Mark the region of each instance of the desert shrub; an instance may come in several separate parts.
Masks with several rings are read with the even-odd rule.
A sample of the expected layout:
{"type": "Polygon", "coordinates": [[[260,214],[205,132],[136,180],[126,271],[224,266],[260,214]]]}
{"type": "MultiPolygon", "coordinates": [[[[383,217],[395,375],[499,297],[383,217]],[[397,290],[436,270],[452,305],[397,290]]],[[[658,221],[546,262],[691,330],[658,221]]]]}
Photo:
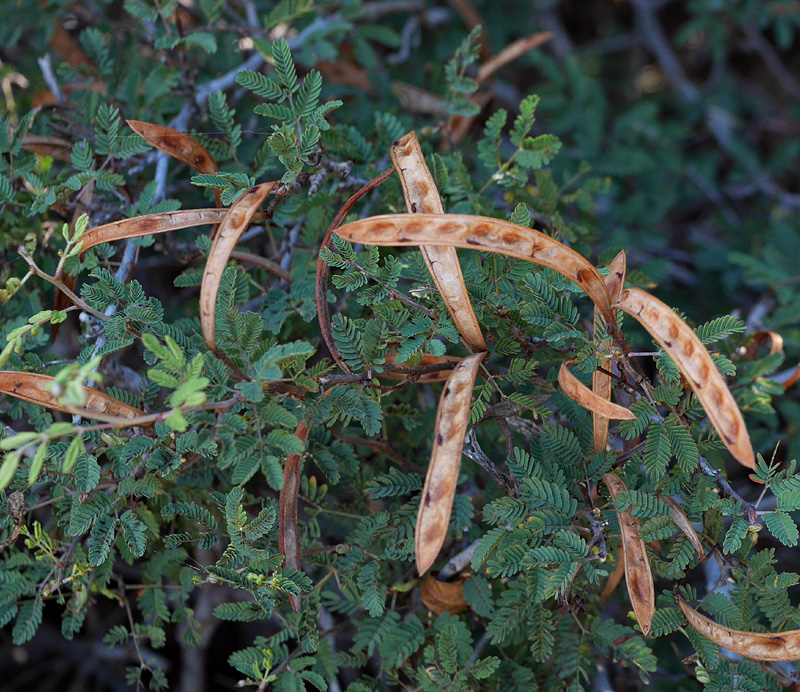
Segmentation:
{"type": "Polygon", "coordinates": [[[414,2],[202,2],[195,6],[127,0],[124,4],[15,2],[9,12],[27,21],[1,26],[5,96],[0,132],[0,417],[0,487],[8,511],[0,520],[0,636],[13,690],[28,684],[164,689],[481,690],[624,689],[777,689],[795,684],[795,634],[768,638],[800,625],[795,596],[798,493],[797,455],[800,414],[793,378],[800,350],[795,177],[795,11],[776,3],[690,3],[668,17],[643,0],[626,8],[549,3],[479,4],[483,33],[460,4],[430,7],[414,2]],[[463,232],[456,266],[441,258],[435,282],[418,247],[463,232]],[[491,57],[524,34],[525,51],[493,72],[491,57]],[[419,223],[412,214],[437,212],[438,199],[446,216],[419,223]],[[602,410],[616,416],[605,439],[602,410]],[[677,309],[658,312],[650,293],[677,309]]]}

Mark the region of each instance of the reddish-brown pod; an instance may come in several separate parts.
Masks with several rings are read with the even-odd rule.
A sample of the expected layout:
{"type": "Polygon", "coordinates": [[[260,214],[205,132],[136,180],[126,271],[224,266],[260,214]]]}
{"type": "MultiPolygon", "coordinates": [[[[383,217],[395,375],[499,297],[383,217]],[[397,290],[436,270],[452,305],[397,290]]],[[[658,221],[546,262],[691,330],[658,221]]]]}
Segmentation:
{"type": "MultiPolygon", "coordinates": [[[[639,520],[627,511],[616,511],[620,527],[625,567],[625,577],[631,603],[643,634],[647,636],[650,630],[654,612],[655,601],[654,584],[644,542],[641,537],[639,520]]],[[[619,493],[628,490],[621,479],[612,473],[607,473],[602,476],[613,500],[619,493]]]]}
{"type": "Polygon", "coordinates": [[[663,348],[676,364],[703,406],[711,423],[730,452],[741,464],[749,468],[755,468],[755,454],[741,413],[724,379],[714,363],[708,351],[689,326],[667,305],[642,289],[630,288],[623,291],[616,305],[639,321],[663,348]]]}

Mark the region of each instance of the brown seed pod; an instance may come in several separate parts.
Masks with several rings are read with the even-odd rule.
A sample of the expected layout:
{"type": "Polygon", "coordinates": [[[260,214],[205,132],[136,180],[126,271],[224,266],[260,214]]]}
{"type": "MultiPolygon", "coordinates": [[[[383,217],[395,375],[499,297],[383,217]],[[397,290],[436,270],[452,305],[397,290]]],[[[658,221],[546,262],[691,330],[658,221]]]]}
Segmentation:
{"type": "Polygon", "coordinates": [[[613,594],[623,577],[625,568],[625,560],[622,546],[620,546],[618,553],[617,564],[614,570],[609,576],[608,580],[602,591],[598,600],[598,603],[603,603],[613,594]]]}
{"type": "MultiPolygon", "coordinates": [[[[188,165],[199,173],[206,174],[213,174],[219,172],[219,167],[211,154],[190,135],[171,128],[136,120],[125,120],[131,129],[157,149],[188,165]]],[[[214,190],[214,195],[217,206],[222,207],[220,190],[214,190]]]]}
{"type": "Polygon", "coordinates": [[[709,419],[727,448],[741,464],[749,468],[755,468],[755,456],[745,423],[729,389],[706,348],[686,323],[665,304],[647,292],[637,288],[630,288],[623,291],[616,305],[639,321],[673,359],[706,411],[709,419]]]}
{"type": "Polygon", "coordinates": [[[707,638],[716,644],[732,652],[754,660],[771,661],[800,661],[800,630],[794,630],[777,633],[757,633],[735,630],[723,626],[702,615],[683,601],[680,596],[676,596],[677,603],[690,625],[707,638]]]}
{"type": "Polygon", "coordinates": [[[508,255],[549,267],[565,276],[582,288],[598,307],[607,323],[613,324],[611,302],[602,278],[595,268],[580,254],[542,233],[510,222],[487,217],[450,214],[393,214],[371,217],[342,226],[336,233],[352,242],[383,246],[439,245],[480,250],[508,255]]]}
{"type": "Polygon", "coordinates": [[[201,284],[200,299],[200,316],[202,329],[206,342],[211,349],[215,349],[215,310],[218,291],[224,269],[238,241],[249,225],[254,215],[269,193],[278,183],[268,182],[256,186],[243,193],[229,209],[218,229],[207,261],[201,284]]]}
{"type": "Polygon", "coordinates": [[[623,407],[613,403],[603,396],[599,396],[583,384],[569,369],[568,365],[573,363],[575,359],[566,359],[561,365],[559,372],[558,381],[564,393],[583,407],[607,419],[622,420],[636,420],[635,414],[623,407]]]}
{"type": "MultiPolygon", "coordinates": [[[[622,250],[609,265],[609,274],[603,278],[611,302],[615,302],[624,287],[626,272],[626,254],[622,250]]],[[[609,357],[601,361],[601,369],[594,370],[592,390],[594,394],[606,401],[611,401],[612,379],[606,371],[611,371],[612,361],[609,357]]],[[[609,425],[609,418],[593,411],[593,427],[594,449],[595,453],[605,450],[607,445],[609,425]]],[[[595,305],[595,329],[599,328],[598,311],[595,305]]],[[[612,310],[616,320],[616,309],[612,310]]]]}
{"type": "MultiPolygon", "coordinates": [[[[285,557],[285,566],[301,571],[300,558],[300,542],[298,526],[298,503],[302,454],[289,454],[287,458],[284,470],[283,485],[279,494],[279,550],[285,557]]],[[[303,420],[298,426],[295,433],[302,443],[306,443],[311,426],[308,421],[303,420]]],[[[300,605],[300,596],[290,594],[289,599],[294,612],[298,612],[300,605]]]]}
{"type": "MultiPolygon", "coordinates": [[[[486,346],[468,295],[455,247],[421,246],[423,257],[456,326],[468,345],[475,351],[487,351],[486,346]]],[[[412,131],[393,144],[390,150],[391,157],[400,178],[409,213],[443,214],[444,210],[432,176],[423,156],[416,134],[412,131]]]]}
{"type": "Polygon", "coordinates": [[[433,449],[422,493],[415,533],[416,564],[419,574],[424,574],[434,562],[444,542],[449,524],[459,471],[461,466],[462,451],[468,423],[472,393],[479,366],[486,353],[478,353],[466,357],[452,372],[446,383],[440,399],[435,426],[433,449]]]}
{"type": "Polygon", "coordinates": [[[702,561],[705,557],[705,552],[697,533],[686,515],[677,503],[670,497],[666,495],[660,495],[660,497],[670,508],[670,517],[672,521],[678,528],[688,539],[698,554],[702,561]]]}
{"type": "Polygon", "coordinates": [[[100,244],[125,239],[168,232],[185,228],[207,225],[215,225],[221,223],[230,210],[226,208],[207,208],[150,214],[122,220],[87,229],[81,239],[82,244],[81,254],[91,248],[100,244]]]}
{"type": "Polygon", "coordinates": [[[145,413],[93,388],[85,386],[83,388],[86,393],[86,403],[82,409],[64,407],[58,403],[56,395],[47,390],[46,386],[53,382],[55,378],[45,375],[33,373],[9,371],[0,371],[0,394],[5,394],[55,410],[80,415],[87,418],[94,418],[96,414],[103,417],[134,418],[146,415],[145,413]]]}
{"type": "MultiPolygon", "coordinates": [[[[653,580],[644,542],[641,537],[639,520],[628,511],[616,511],[620,527],[625,567],[625,577],[631,603],[641,629],[646,637],[649,633],[654,612],[655,598],[653,580]]],[[[627,490],[625,484],[614,473],[607,473],[602,476],[613,500],[618,494],[627,490]]]]}

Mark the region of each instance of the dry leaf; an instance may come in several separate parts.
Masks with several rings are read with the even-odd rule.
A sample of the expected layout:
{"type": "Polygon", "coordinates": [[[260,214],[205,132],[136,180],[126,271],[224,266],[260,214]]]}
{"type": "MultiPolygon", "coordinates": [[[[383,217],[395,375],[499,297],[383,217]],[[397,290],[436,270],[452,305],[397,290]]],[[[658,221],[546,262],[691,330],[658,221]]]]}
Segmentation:
{"type": "MultiPolygon", "coordinates": [[[[640,523],[628,510],[623,512],[617,511],[621,534],[625,568],[625,577],[631,603],[641,629],[646,637],[649,633],[654,612],[655,598],[653,580],[644,542],[640,536],[640,523]]],[[[619,493],[627,490],[625,484],[614,473],[607,473],[602,476],[613,500],[619,493]]]]}
{"type": "Polygon", "coordinates": [[[757,633],[734,630],[723,626],[702,615],[683,601],[680,596],[676,596],[676,600],[681,610],[691,626],[714,643],[732,652],[754,660],[771,661],[800,661],[800,630],[794,630],[777,633],[757,633]]]}
{"type": "Polygon", "coordinates": [[[562,274],[580,286],[595,303],[608,323],[613,324],[611,303],[603,279],[594,267],[578,253],[541,232],[502,220],[487,217],[452,214],[392,214],[371,217],[342,226],[337,232],[342,237],[352,242],[383,246],[439,245],[480,250],[508,255],[546,266],[562,274]]]}
{"type": "Polygon", "coordinates": [[[705,552],[698,535],[691,522],[678,504],[670,497],[666,495],[659,496],[670,508],[670,516],[672,521],[687,538],[695,549],[701,559],[705,559],[705,552]]]}
{"type": "Polygon", "coordinates": [[[64,139],[52,136],[26,134],[23,140],[22,147],[23,150],[45,156],[49,156],[54,159],[66,162],[71,162],[71,157],[72,143],[64,139]]]}
{"type": "MultiPolygon", "coordinates": [[[[616,301],[624,287],[626,272],[626,254],[622,250],[609,265],[609,274],[603,278],[611,303],[616,301]]],[[[612,379],[608,373],[612,367],[612,359],[606,358],[601,361],[600,368],[594,371],[592,390],[594,394],[606,401],[611,401],[612,379]]],[[[594,449],[595,453],[605,450],[607,445],[609,425],[609,419],[593,411],[593,429],[594,449]]],[[[599,329],[599,321],[597,317],[597,307],[595,307],[595,316],[594,321],[595,329],[599,329]]],[[[616,309],[612,311],[616,321],[616,309]]]]}
{"type": "Polygon", "coordinates": [[[58,404],[56,396],[47,390],[46,386],[54,381],[53,377],[33,373],[9,371],[0,371],[0,394],[5,394],[55,410],[73,414],[78,414],[87,418],[93,418],[98,415],[105,417],[109,416],[132,419],[147,415],[142,411],[128,405],[96,389],[86,386],[82,387],[86,393],[86,403],[82,409],[68,408],[58,404]]]}
{"type": "MultiPolygon", "coordinates": [[[[456,326],[469,346],[476,351],[487,351],[486,346],[468,295],[455,248],[451,247],[421,246],[423,257],[456,326]]],[[[390,150],[391,157],[400,178],[409,213],[443,214],[443,207],[432,176],[426,164],[416,134],[412,131],[393,144],[390,150]]]]}
{"type": "Polygon", "coordinates": [[[637,416],[627,409],[611,402],[606,398],[595,393],[578,380],[567,366],[575,361],[570,358],[562,362],[559,372],[558,381],[564,393],[583,407],[607,419],[622,420],[635,420],[637,416]]]}
{"type": "Polygon", "coordinates": [[[476,81],[481,84],[495,74],[499,69],[537,47],[552,39],[552,32],[540,32],[519,39],[506,46],[497,55],[483,63],[479,69],[476,77],[476,81]]]}
{"type": "MultiPolygon", "coordinates": [[[[131,129],[156,148],[174,158],[188,165],[199,173],[204,174],[216,174],[219,170],[219,166],[209,152],[190,135],[171,128],[136,120],[125,120],[131,129]]],[[[219,190],[213,190],[217,206],[222,207],[221,194],[219,190]]]]}
{"type": "MultiPolygon", "coordinates": [[[[302,454],[288,454],[284,470],[283,485],[279,494],[279,550],[285,557],[284,566],[297,570],[301,570],[300,561],[300,540],[298,526],[298,500],[302,454]]],[[[311,427],[310,422],[303,420],[296,429],[295,434],[305,445],[311,427]]],[[[296,595],[290,595],[289,599],[294,612],[299,612],[300,598],[296,595]]]]}
{"type": "Polygon", "coordinates": [[[229,209],[218,229],[206,265],[202,281],[200,295],[200,314],[202,330],[206,341],[211,349],[215,349],[215,310],[218,291],[224,269],[239,239],[249,225],[254,215],[268,194],[278,183],[268,182],[256,186],[243,193],[229,209]]]}
{"type": "Polygon", "coordinates": [[[433,449],[422,493],[422,498],[418,512],[415,536],[416,563],[419,574],[424,574],[434,562],[445,540],[461,464],[463,446],[468,424],[473,388],[479,366],[486,353],[478,353],[466,357],[451,373],[442,392],[436,418],[433,449]]]}
{"type": "Polygon", "coordinates": [[[733,456],[743,465],[749,468],[755,468],[755,456],[745,423],[729,389],[706,348],[688,325],[665,304],[647,292],[637,288],[631,288],[623,291],[616,305],[638,320],[656,340],[674,361],[688,382],[706,411],[710,421],[733,456]]]}
{"type": "Polygon", "coordinates": [[[404,111],[441,117],[447,115],[450,105],[439,95],[417,86],[399,81],[393,81],[391,85],[391,90],[398,100],[400,108],[404,111]]]}
{"type": "Polygon", "coordinates": [[[434,614],[438,615],[446,611],[454,615],[465,611],[468,606],[463,594],[463,578],[455,582],[446,582],[440,581],[429,574],[421,583],[421,597],[424,605],[434,614]]]}
{"type": "Polygon", "coordinates": [[[162,233],[192,227],[207,225],[217,225],[225,218],[230,209],[225,208],[207,208],[158,213],[150,214],[122,220],[87,229],[82,238],[81,254],[99,244],[130,238],[162,233]]]}

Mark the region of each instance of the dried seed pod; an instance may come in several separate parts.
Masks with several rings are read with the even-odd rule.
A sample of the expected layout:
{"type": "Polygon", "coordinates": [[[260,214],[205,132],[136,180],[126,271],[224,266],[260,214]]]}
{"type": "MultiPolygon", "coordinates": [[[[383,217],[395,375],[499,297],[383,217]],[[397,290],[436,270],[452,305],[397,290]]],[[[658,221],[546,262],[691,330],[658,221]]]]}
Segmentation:
{"type": "MultiPolygon", "coordinates": [[[[285,557],[285,566],[301,571],[300,558],[300,542],[298,526],[298,503],[302,454],[289,454],[287,458],[284,470],[283,485],[279,494],[279,550],[285,557]]],[[[302,443],[306,443],[311,426],[309,422],[304,420],[298,426],[295,433],[302,443]]],[[[291,594],[289,598],[291,606],[295,612],[299,612],[300,602],[299,596],[291,594]]]]}
{"type": "Polygon", "coordinates": [[[122,220],[87,229],[81,239],[82,244],[81,254],[91,248],[100,244],[130,238],[162,233],[191,227],[220,224],[230,210],[227,208],[207,208],[150,214],[122,220]]]}
{"type": "Polygon", "coordinates": [[[623,291],[616,305],[639,321],[672,358],[688,382],[706,411],[710,421],[733,456],[743,465],[749,468],[755,468],[755,456],[745,423],[729,389],[706,348],[686,323],[665,304],[647,292],[637,288],[630,288],[623,291]]]}
{"type": "Polygon", "coordinates": [[[754,660],[769,661],[800,661],[800,629],[775,633],[755,633],[730,629],[711,620],[690,607],[680,596],[676,596],[677,603],[690,625],[707,638],[716,644],[732,652],[754,660]]]}
{"type": "Polygon", "coordinates": [[[58,403],[56,395],[47,390],[46,386],[53,382],[54,378],[49,376],[33,373],[9,371],[0,371],[0,394],[6,394],[55,410],[80,415],[87,418],[93,418],[97,416],[106,417],[110,416],[131,419],[146,415],[145,413],[93,388],[85,386],[83,388],[86,393],[86,402],[83,408],[66,408],[58,403]]]}
{"type": "MultiPolygon", "coordinates": [[[[655,598],[653,580],[644,542],[641,537],[639,520],[628,511],[617,511],[620,528],[625,566],[625,577],[631,603],[641,629],[646,637],[649,633],[654,612],[655,598]]],[[[613,500],[618,494],[627,490],[625,484],[614,473],[607,473],[602,476],[613,500]]]]}
{"type": "Polygon", "coordinates": [[[670,517],[672,521],[678,528],[688,539],[698,554],[702,561],[705,557],[705,552],[698,535],[696,531],[686,515],[677,503],[671,497],[664,495],[659,496],[670,508],[670,517]]]}
{"type": "Polygon", "coordinates": [[[769,341],[769,348],[768,355],[772,355],[776,353],[784,351],[784,342],[782,336],[778,333],[773,331],[763,330],[753,334],[753,339],[751,343],[747,348],[745,354],[747,358],[755,359],[761,347],[765,342],[769,341]]]}
{"type": "Polygon", "coordinates": [[[569,369],[568,365],[574,362],[574,359],[566,359],[562,364],[559,371],[558,381],[565,394],[583,407],[607,419],[622,420],[636,420],[635,414],[623,407],[613,403],[607,398],[597,395],[579,380],[575,376],[569,369]]]}
{"type": "Polygon", "coordinates": [[[598,603],[603,603],[613,594],[623,577],[625,569],[625,562],[623,548],[621,545],[618,553],[617,564],[613,572],[609,575],[608,580],[602,591],[598,600],[598,603]]]}
{"type": "MultiPolygon", "coordinates": [[[[202,145],[189,135],[171,128],[141,121],[131,120],[125,120],[131,129],[157,149],[188,165],[199,173],[206,174],[213,174],[219,172],[219,167],[211,154],[202,145]]],[[[215,201],[218,207],[222,207],[220,190],[214,190],[215,201]]]]}
{"type": "Polygon", "coordinates": [[[434,562],[444,542],[449,524],[459,471],[461,466],[462,451],[468,423],[472,393],[479,366],[486,353],[478,353],[466,357],[452,372],[446,383],[440,399],[435,426],[433,449],[422,493],[415,533],[416,564],[419,574],[424,574],[434,562]]]}
{"type": "Polygon", "coordinates": [[[200,316],[202,329],[206,342],[211,349],[215,349],[215,310],[218,291],[224,269],[239,239],[251,222],[254,215],[269,193],[278,183],[268,182],[256,186],[243,193],[229,209],[218,229],[206,265],[201,284],[200,299],[200,316]]]}
{"type": "Polygon", "coordinates": [[[607,290],[602,278],[595,268],[580,254],[542,233],[516,224],[494,218],[453,214],[393,214],[372,217],[344,225],[336,232],[342,237],[352,242],[383,246],[439,245],[480,250],[508,255],[549,267],[565,276],[582,288],[598,307],[607,323],[612,324],[613,313],[607,290]]]}
{"type": "MultiPolygon", "coordinates": [[[[424,259],[449,312],[457,328],[469,346],[476,351],[486,351],[486,345],[468,295],[455,248],[422,245],[421,249],[424,259]]],[[[423,156],[416,134],[412,131],[393,144],[390,150],[391,157],[400,178],[409,213],[443,214],[444,210],[432,176],[423,156]]]]}
{"type": "MultiPolygon", "coordinates": [[[[626,255],[622,250],[609,265],[609,274],[602,278],[608,292],[610,301],[614,302],[619,296],[624,287],[626,272],[626,255]]],[[[609,358],[604,358],[601,363],[601,369],[594,370],[592,392],[605,401],[610,401],[611,397],[612,384],[611,377],[606,371],[610,371],[613,361],[609,358]]],[[[595,453],[605,450],[607,445],[609,424],[609,418],[593,411],[593,433],[595,453]]],[[[599,328],[598,311],[595,305],[595,316],[594,320],[595,330],[599,328]]],[[[611,310],[616,321],[616,309],[611,310]]]]}

